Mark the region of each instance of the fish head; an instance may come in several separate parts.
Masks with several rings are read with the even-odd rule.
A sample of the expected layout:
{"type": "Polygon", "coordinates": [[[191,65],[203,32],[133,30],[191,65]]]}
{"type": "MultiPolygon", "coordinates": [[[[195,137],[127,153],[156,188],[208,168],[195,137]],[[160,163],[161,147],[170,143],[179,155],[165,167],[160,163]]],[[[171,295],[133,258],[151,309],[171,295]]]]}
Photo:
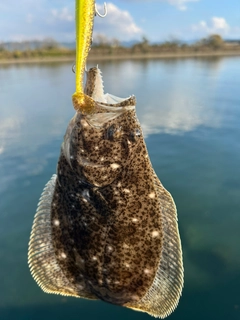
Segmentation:
{"type": "Polygon", "coordinates": [[[102,77],[99,68],[91,68],[87,74],[87,80],[85,88],[85,94],[91,97],[95,102],[95,107],[92,113],[86,113],[77,112],[70,122],[65,135],[62,149],[65,157],[68,163],[77,174],[84,176],[87,182],[96,186],[105,186],[109,184],[119,176],[123,169],[131,160],[137,150],[138,145],[143,143],[142,131],[138,120],[136,116],[135,107],[136,101],[134,95],[124,99],[108,94],[104,94],[102,77]]]}

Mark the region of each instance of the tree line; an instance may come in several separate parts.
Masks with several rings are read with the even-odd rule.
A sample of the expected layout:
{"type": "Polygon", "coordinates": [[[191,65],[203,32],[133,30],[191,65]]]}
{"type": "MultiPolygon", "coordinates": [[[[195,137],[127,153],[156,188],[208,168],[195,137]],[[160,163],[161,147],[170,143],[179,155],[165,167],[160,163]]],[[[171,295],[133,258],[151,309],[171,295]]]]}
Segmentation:
{"type": "MultiPolygon", "coordinates": [[[[240,51],[240,41],[224,41],[222,37],[216,33],[206,38],[191,44],[184,43],[177,40],[167,41],[163,43],[151,44],[147,38],[143,37],[141,41],[133,44],[128,47],[124,46],[116,39],[110,40],[110,41],[100,34],[94,40],[94,42],[90,51],[90,56],[111,55],[126,55],[149,54],[183,53],[206,52],[219,51],[217,50],[226,51],[240,51]]],[[[10,42],[8,45],[4,44],[0,44],[0,59],[17,59],[40,58],[51,57],[49,58],[60,57],[75,57],[75,48],[69,48],[56,42],[54,39],[48,39],[42,42],[37,41],[33,42],[25,42],[18,44],[19,47],[15,48],[12,43],[12,49],[10,42]]]]}

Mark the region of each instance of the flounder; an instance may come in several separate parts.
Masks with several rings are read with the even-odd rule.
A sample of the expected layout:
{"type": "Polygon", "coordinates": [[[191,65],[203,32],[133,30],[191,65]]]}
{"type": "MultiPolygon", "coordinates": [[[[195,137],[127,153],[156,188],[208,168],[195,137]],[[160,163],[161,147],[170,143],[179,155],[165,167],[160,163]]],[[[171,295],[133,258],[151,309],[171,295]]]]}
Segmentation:
{"type": "Polygon", "coordinates": [[[69,123],[61,149],[56,173],[47,184],[42,194],[33,223],[29,247],[28,259],[32,275],[38,284],[45,292],[92,299],[100,299],[107,302],[146,312],[153,316],[163,318],[170,314],[177,306],[183,286],[183,269],[181,244],[178,229],[176,207],[171,194],[164,188],[154,171],[149,158],[141,127],[136,115],[134,95],[124,100],[109,94],[104,94],[101,74],[99,68],[92,68],[88,72],[85,94],[95,101],[95,108],[91,113],[77,112],[69,123]]]}

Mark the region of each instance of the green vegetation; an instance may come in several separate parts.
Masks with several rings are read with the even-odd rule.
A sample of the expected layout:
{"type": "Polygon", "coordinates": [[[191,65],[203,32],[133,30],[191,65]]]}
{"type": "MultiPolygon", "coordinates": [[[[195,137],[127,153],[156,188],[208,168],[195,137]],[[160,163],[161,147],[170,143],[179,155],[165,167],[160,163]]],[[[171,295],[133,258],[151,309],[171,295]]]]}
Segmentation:
{"type": "MultiPolygon", "coordinates": [[[[117,56],[122,56],[156,55],[163,56],[168,55],[201,54],[221,53],[223,54],[228,52],[231,53],[240,54],[240,41],[229,42],[225,42],[220,35],[215,34],[190,45],[175,40],[157,44],[150,44],[147,38],[143,37],[142,41],[133,45],[130,47],[123,47],[117,39],[113,39],[112,41],[108,41],[104,36],[100,35],[96,38],[90,52],[89,56],[93,58],[117,56]]],[[[32,50],[30,44],[26,50],[26,43],[24,49],[7,50],[4,46],[0,44],[0,60],[24,60],[52,58],[72,58],[74,61],[75,55],[75,49],[70,49],[65,47],[61,47],[56,41],[49,39],[33,49],[32,50]]]]}
{"type": "Polygon", "coordinates": [[[110,43],[104,39],[96,44],[94,44],[91,50],[90,55],[98,55],[102,54],[115,55],[129,54],[127,55],[142,54],[167,54],[196,53],[194,52],[204,53],[221,51],[225,52],[226,51],[238,51],[240,54],[240,42],[225,42],[220,35],[212,35],[207,38],[199,41],[190,45],[181,42],[176,40],[166,42],[157,44],[150,44],[147,38],[143,37],[142,41],[128,48],[126,47],[122,47],[115,39],[110,43]]]}
{"type": "Polygon", "coordinates": [[[40,48],[23,50],[7,50],[0,46],[0,59],[27,59],[36,58],[55,57],[62,57],[75,56],[75,50],[71,50],[63,47],[60,47],[57,45],[54,46],[50,45],[48,46],[44,46],[40,48]]]}

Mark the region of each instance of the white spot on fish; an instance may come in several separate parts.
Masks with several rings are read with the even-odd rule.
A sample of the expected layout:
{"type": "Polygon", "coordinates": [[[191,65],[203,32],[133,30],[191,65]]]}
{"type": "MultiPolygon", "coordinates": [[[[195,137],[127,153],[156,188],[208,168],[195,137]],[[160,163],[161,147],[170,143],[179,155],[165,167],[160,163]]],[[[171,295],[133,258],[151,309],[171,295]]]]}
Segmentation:
{"type": "Polygon", "coordinates": [[[97,146],[96,145],[95,150],[98,150],[100,148],[97,146]]]}
{"type": "Polygon", "coordinates": [[[118,188],[122,187],[121,186],[121,182],[119,181],[117,185],[118,188]]]}
{"type": "Polygon", "coordinates": [[[148,195],[150,197],[148,198],[154,199],[155,197],[155,193],[153,192],[148,195]]]}
{"type": "Polygon", "coordinates": [[[127,263],[126,262],[125,267],[130,268],[130,265],[127,263]]]}
{"type": "Polygon", "coordinates": [[[139,221],[138,220],[137,218],[133,218],[132,221],[133,222],[135,223],[139,221]]]}
{"type": "Polygon", "coordinates": [[[102,157],[101,156],[100,161],[104,161],[104,157],[102,157]]]}
{"type": "Polygon", "coordinates": [[[116,169],[120,167],[120,165],[116,163],[114,163],[109,166],[113,169],[116,169]]]}
{"type": "Polygon", "coordinates": [[[112,252],[113,251],[113,247],[109,245],[108,247],[107,245],[107,248],[108,252],[112,252]]]}
{"type": "Polygon", "coordinates": [[[148,269],[144,269],[144,273],[146,274],[150,274],[152,272],[148,269]]]}
{"type": "Polygon", "coordinates": [[[130,190],[125,188],[125,189],[122,190],[126,193],[130,193],[130,190]]]}
{"type": "Polygon", "coordinates": [[[61,225],[60,224],[59,220],[55,219],[54,221],[54,225],[57,226],[61,225]]]}
{"type": "Polygon", "coordinates": [[[152,237],[158,237],[159,235],[159,231],[156,230],[152,232],[152,237]]]}
{"type": "Polygon", "coordinates": [[[61,254],[61,257],[64,259],[66,259],[67,256],[66,255],[63,251],[61,254]]]}
{"type": "Polygon", "coordinates": [[[93,261],[96,261],[97,259],[96,255],[95,257],[94,255],[92,258],[93,261]]]}
{"type": "Polygon", "coordinates": [[[77,285],[77,289],[82,290],[84,289],[84,286],[82,285],[77,285]]]}

